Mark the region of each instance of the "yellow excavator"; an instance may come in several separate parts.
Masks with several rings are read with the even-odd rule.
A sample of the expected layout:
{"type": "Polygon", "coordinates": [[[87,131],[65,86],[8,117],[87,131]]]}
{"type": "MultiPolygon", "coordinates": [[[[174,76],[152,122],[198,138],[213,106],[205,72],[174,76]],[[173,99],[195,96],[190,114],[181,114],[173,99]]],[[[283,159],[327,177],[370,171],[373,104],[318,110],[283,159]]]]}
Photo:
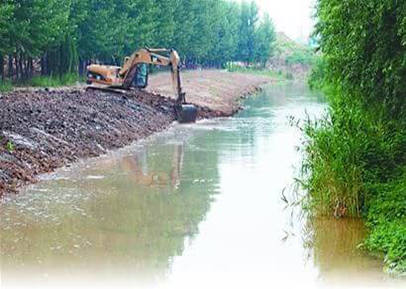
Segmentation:
{"type": "Polygon", "coordinates": [[[194,105],[186,103],[185,93],[182,90],[180,72],[180,58],[177,52],[172,49],[155,49],[145,48],[136,51],[129,57],[125,57],[123,67],[93,64],[87,67],[87,84],[90,85],[94,83],[103,85],[105,87],[95,86],[91,86],[87,89],[99,90],[116,91],[124,90],[126,91],[133,88],[140,89],[144,89],[148,84],[148,65],[165,66],[171,66],[172,81],[174,88],[176,100],[174,109],[178,122],[185,123],[195,122],[197,115],[197,109],[194,105]],[[163,56],[164,53],[169,56],[163,56]]]}

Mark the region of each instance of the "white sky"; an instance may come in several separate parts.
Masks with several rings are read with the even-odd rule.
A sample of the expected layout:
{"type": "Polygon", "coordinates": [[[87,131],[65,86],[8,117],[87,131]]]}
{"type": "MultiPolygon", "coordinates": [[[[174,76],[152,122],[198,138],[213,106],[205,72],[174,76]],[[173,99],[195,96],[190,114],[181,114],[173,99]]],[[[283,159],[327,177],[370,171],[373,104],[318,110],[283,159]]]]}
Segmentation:
{"type": "Polygon", "coordinates": [[[268,12],[273,21],[277,31],[283,31],[291,38],[295,40],[302,37],[307,38],[312,31],[313,23],[312,17],[314,9],[315,0],[255,0],[260,8],[262,12],[268,12]]]}

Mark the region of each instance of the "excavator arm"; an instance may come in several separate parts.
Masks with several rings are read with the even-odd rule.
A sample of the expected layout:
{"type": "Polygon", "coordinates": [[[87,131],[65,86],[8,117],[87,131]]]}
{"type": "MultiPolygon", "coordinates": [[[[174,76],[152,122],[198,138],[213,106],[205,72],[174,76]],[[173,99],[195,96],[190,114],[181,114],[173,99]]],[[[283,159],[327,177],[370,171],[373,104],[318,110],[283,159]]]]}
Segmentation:
{"type": "Polygon", "coordinates": [[[119,74],[123,79],[123,89],[129,89],[137,74],[139,68],[139,64],[148,64],[160,66],[170,66],[171,68],[172,82],[174,90],[175,95],[177,100],[177,104],[182,104],[186,103],[185,94],[182,90],[181,80],[180,73],[180,58],[178,54],[175,50],[161,49],[151,49],[147,48],[145,49],[141,49],[135,52],[129,57],[125,58],[123,67],[120,69],[119,74]],[[157,53],[169,53],[170,53],[169,57],[164,56],[157,53]]]}

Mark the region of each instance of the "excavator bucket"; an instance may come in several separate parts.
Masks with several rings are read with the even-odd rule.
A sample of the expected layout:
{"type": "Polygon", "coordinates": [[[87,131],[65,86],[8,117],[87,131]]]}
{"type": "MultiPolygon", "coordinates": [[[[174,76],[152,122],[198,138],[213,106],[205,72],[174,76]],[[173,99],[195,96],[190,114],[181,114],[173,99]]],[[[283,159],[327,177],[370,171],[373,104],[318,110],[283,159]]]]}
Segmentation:
{"type": "Polygon", "coordinates": [[[180,104],[175,106],[175,112],[177,120],[181,123],[192,123],[196,121],[197,115],[197,107],[191,104],[180,104]]]}

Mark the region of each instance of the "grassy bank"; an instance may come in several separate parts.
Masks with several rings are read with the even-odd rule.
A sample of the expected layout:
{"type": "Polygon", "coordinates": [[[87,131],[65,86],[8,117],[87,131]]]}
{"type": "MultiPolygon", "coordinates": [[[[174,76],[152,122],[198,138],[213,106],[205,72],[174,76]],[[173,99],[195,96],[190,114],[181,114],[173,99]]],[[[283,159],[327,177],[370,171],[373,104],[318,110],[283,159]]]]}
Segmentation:
{"type": "Polygon", "coordinates": [[[36,76],[28,80],[24,81],[16,82],[12,82],[8,80],[0,81],[0,92],[7,92],[13,90],[13,88],[22,87],[57,87],[73,85],[79,82],[83,82],[85,81],[83,77],[79,77],[76,73],[70,73],[69,74],[65,74],[61,76],[36,76]]]}
{"type": "Polygon", "coordinates": [[[406,167],[403,167],[403,175],[384,183],[380,183],[370,184],[367,189],[367,197],[369,200],[366,205],[364,218],[365,216],[370,233],[365,242],[366,248],[372,252],[383,253],[387,271],[396,274],[406,277],[406,185],[406,167]]]}
{"type": "Polygon", "coordinates": [[[363,246],[374,253],[384,256],[386,270],[397,275],[406,275],[406,103],[406,89],[404,83],[406,68],[406,31],[405,27],[406,15],[403,2],[370,0],[366,6],[364,0],[355,0],[350,3],[343,1],[318,0],[316,8],[318,21],[316,28],[316,36],[323,58],[313,72],[310,83],[312,87],[322,89],[327,96],[330,105],[328,116],[319,121],[309,121],[305,124],[304,129],[307,139],[305,146],[307,156],[303,164],[303,183],[309,192],[306,204],[311,212],[338,217],[360,217],[364,219],[370,232],[363,246]]]}
{"type": "Polygon", "coordinates": [[[406,139],[405,126],[403,121],[385,118],[383,113],[378,106],[366,109],[357,97],[350,94],[337,84],[328,83],[317,77],[321,74],[316,72],[310,86],[324,90],[330,105],[327,116],[320,120],[308,120],[304,126],[306,141],[305,149],[306,157],[302,165],[303,171],[302,181],[308,192],[305,205],[308,210],[315,214],[334,216],[338,218],[347,217],[359,217],[364,219],[369,230],[369,234],[364,244],[365,248],[374,254],[384,255],[385,267],[386,271],[398,275],[406,275],[406,168],[405,155],[406,139]]]}
{"type": "Polygon", "coordinates": [[[230,72],[246,73],[263,76],[270,77],[280,81],[288,80],[289,81],[294,79],[294,75],[292,73],[286,72],[288,73],[283,73],[282,71],[278,72],[275,72],[271,70],[264,68],[263,69],[259,68],[253,68],[237,66],[230,66],[227,70],[230,72]]]}

